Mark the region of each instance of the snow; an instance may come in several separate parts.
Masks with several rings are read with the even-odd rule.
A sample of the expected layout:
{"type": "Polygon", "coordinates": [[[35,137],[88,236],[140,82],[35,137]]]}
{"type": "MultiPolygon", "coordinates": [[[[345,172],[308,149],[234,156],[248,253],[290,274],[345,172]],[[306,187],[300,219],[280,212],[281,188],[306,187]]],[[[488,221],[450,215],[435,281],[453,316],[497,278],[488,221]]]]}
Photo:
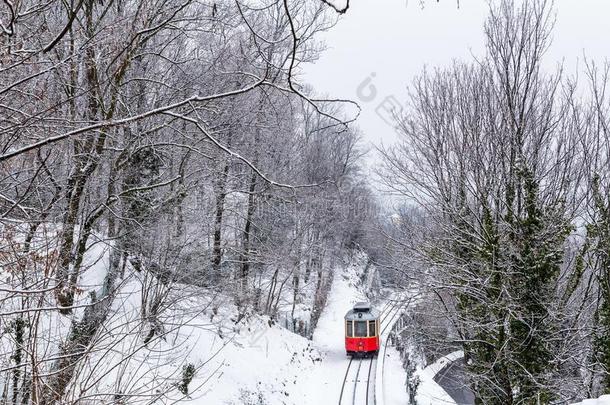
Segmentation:
{"type": "MultiPolygon", "coordinates": [[[[163,316],[163,322],[166,333],[162,339],[154,339],[147,345],[142,342],[148,326],[142,319],[142,295],[146,289],[150,295],[163,286],[156,285],[150,274],[136,272],[127,265],[126,276],[122,281],[111,311],[105,325],[96,336],[95,351],[79,365],[72,386],[67,395],[73,399],[82,398],[93,401],[101,399],[94,394],[102,392],[114,392],[118,394],[159,396],[155,403],[174,403],[185,398],[176,388],[185,365],[189,363],[195,365],[196,373],[189,387],[191,403],[225,405],[255,403],[260,395],[268,405],[301,405],[299,398],[290,394],[298,378],[319,363],[320,355],[313,347],[312,342],[273,323],[266,316],[253,316],[246,322],[235,323],[236,309],[232,298],[221,293],[185,285],[177,286],[170,299],[169,308],[163,316]]],[[[84,258],[75,305],[86,304],[90,298],[89,293],[100,289],[109,266],[109,243],[94,236],[84,258]]],[[[40,335],[66,336],[72,321],[81,318],[84,308],[79,307],[69,317],[52,310],[43,312],[39,329],[40,335]]],[[[40,339],[39,353],[56,351],[61,341],[40,339]]],[[[42,231],[50,233],[49,240],[53,243],[57,233],[54,227],[45,230],[42,226],[39,239],[43,242],[42,231]]],[[[0,352],[6,352],[9,347],[8,335],[0,339],[0,352]]],[[[42,245],[42,251],[53,250],[42,245]]],[[[2,311],[13,309],[7,305],[2,311]]]]}
{"type": "MultiPolygon", "coordinates": [[[[182,353],[188,353],[188,361],[200,368],[190,386],[194,389],[201,386],[190,398],[193,404],[211,404],[234,405],[263,403],[270,405],[311,405],[330,404],[338,401],[344,376],[349,360],[345,353],[343,319],[345,314],[356,302],[367,300],[361,288],[361,274],[368,259],[363,255],[356,255],[349,264],[337,268],[326,306],[321,315],[312,342],[277,325],[269,326],[269,318],[254,315],[247,324],[236,326],[231,324],[230,319],[234,314],[226,309],[217,315],[223,319],[224,336],[220,338],[216,329],[204,326],[210,322],[201,314],[197,314],[191,322],[181,328],[175,342],[159,342],[155,350],[162,351],[178,344],[182,353]]],[[[386,359],[385,405],[406,404],[405,374],[397,351],[389,346],[386,359]]],[[[209,298],[193,298],[180,304],[185,308],[206,308],[209,298]]],[[[169,363],[166,370],[180,370],[181,363],[169,363]]],[[[131,298],[136,301],[140,299],[135,292],[131,298]]],[[[219,307],[231,307],[228,303],[219,307]]]]}
{"type": "MultiPolygon", "coordinates": [[[[381,350],[376,372],[376,388],[375,397],[376,405],[403,405],[409,402],[406,386],[408,376],[402,365],[402,361],[399,353],[396,348],[386,343],[392,328],[393,323],[398,319],[398,316],[401,311],[401,307],[394,308],[388,307],[391,312],[384,321],[385,326],[382,325],[380,338],[381,350]]],[[[404,297],[395,295],[390,293],[387,299],[388,304],[393,301],[398,301],[405,302],[404,297]]]]}
{"type": "MultiPolygon", "coordinates": [[[[205,384],[203,393],[198,396],[197,404],[211,403],[216,404],[238,404],[244,399],[254,399],[261,395],[268,404],[300,404],[299,398],[292,394],[301,374],[314,366],[319,357],[309,341],[278,326],[269,327],[261,318],[251,323],[249,333],[235,338],[221,350],[218,359],[205,366],[207,372],[198,379],[205,384]]],[[[206,342],[200,339],[197,345],[197,351],[208,356],[213,355],[213,348],[206,342]]]]}
{"type": "Polygon", "coordinates": [[[581,402],[573,404],[571,405],[610,405],[610,395],[604,395],[596,399],[587,399],[581,402]]]}
{"type": "MultiPolygon", "coordinates": [[[[366,265],[367,257],[359,254],[346,268],[336,273],[326,306],[322,313],[313,336],[313,345],[319,352],[322,360],[306,372],[300,381],[294,394],[299,396],[300,400],[299,405],[316,405],[337,403],[340,395],[343,380],[349,361],[345,353],[343,320],[346,312],[357,302],[366,300],[366,296],[359,287],[359,274],[366,265]]],[[[405,386],[407,375],[403,368],[398,351],[393,347],[389,346],[384,358],[381,353],[378,359],[375,377],[376,385],[376,405],[403,405],[409,402],[405,386]]],[[[387,328],[380,342],[383,346],[387,334],[391,328],[387,328]]],[[[384,302],[380,302],[379,308],[383,307],[384,302]]]]}
{"type": "MultiPolygon", "coordinates": [[[[389,346],[386,351],[383,361],[383,376],[382,383],[376,388],[382,393],[377,398],[376,405],[404,405],[409,403],[409,398],[406,389],[407,375],[400,358],[400,354],[395,347],[389,346]]],[[[381,369],[381,360],[378,364],[379,369],[381,369]]]]}
{"type": "MultiPolygon", "coordinates": [[[[92,372],[103,378],[102,384],[111,387],[122,384],[114,390],[120,392],[168,392],[158,403],[172,403],[182,400],[182,395],[175,389],[168,391],[166,387],[159,387],[157,381],[164,381],[168,378],[176,383],[180,382],[181,372],[185,364],[193,364],[197,371],[189,387],[189,398],[193,404],[212,404],[235,405],[249,403],[258,404],[259,397],[269,405],[294,405],[302,403],[292,393],[301,374],[305,373],[319,362],[319,355],[310,341],[275,324],[267,316],[251,316],[248,321],[235,324],[235,310],[230,298],[188,286],[182,286],[180,300],[174,303],[170,322],[165,323],[167,329],[177,324],[176,329],[168,331],[164,340],[158,339],[144,348],[141,337],[138,305],[141,299],[141,280],[136,277],[121,290],[126,298],[109,323],[109,329],[132,328],[131,333],[117,345],[116,353],[104,353],[103,363],[99,362],[95,355],[85,368],[85,376],[92,372]],[[129,363],[119,367],[122,353],[129,353],[138,352],[129,363]],[[219,308],[217,314],[213,315],[215,306],[219,308]],[[143,350],[133,350],[141,345],[143,350]]],[[[112,341],[112,335],[104,338],[112,341]]]]}
{"type": "MultiPolygon", "coordinates": [[[[139,273],[128,267],[105,327],[96,338],[96,346],[104,349],[94,353],[79,366],[70,394],[74,399],[86,395],[95,400],[95,392],[115,392],[119,395],[143,394],[157,396],[155,403],[176,403],[185,400],[176,388],[186,364],[194,364],[196,371],[186,399],[193,404],[243,405],[264,403],[268,405],[316,405],[334,403],[338,400],[349,358],[345,355],[343,316],[357,301],[367,301],[361,277],[369,259],[363,254],[356,254],[348,264],[338,266],[327,302],[311,341],[282,327],[265,316],[251,315],[236,325],[236,310],[232,297],[201,288],[184,285],[179,285],[163,319],[165,335],[144,345],[143,338],[149,326],[142,319],[142,294],[154,281],[145,272],[139,273]]],[[[94,239],[85,257],[76,304],[89,302],[89,292],[100,289],[109,265],[109,242],[94,239]]],[[[406,404],[405,382],[406,376],[397,351],[389,346],[385,359],[385,405],[406,404]]],[[[46,313],[45,333],[64,337],[72,320],[82,317],[82,307],[67,317],[54,312],[46,313]]],[[[39,350],[55,350],[59,342],[39,350]]],[[[305,316],[309,315],[307,308],[297,308],[305,316]]]]}
{"type": "Polygon", "coordinates": [[[90,287],[95,287],[99,286],[103,283],[109,263],[109,259],[108,255],[110,248],[109,243],[104,241],[95,241],[88,244],[87,253],[83,260],[82,266],[85,270],[85,271],[79,280],[80,287],[88,289],[90,287]]]}
{"type": "MultiPolygon", "coordinates": [[[[135,346],[141,345],[140,301],[143,282],[142,275],[132,273],[121,289],[120,307],[115,307],[108,328],[129,328],[128,338],[116,346],[116,354],[102,353],[99,358],[95,356],[82,367],[81,374],[102,377],[99,388],[117,385],[117,391],[144,390],[155,387],[155,379],[174,375],[177,382],[182,366],[187,362],[194,364],[198,370],[190,386],[192,393],[189,398],[193,404],[220,404],[225,405],[258,404],[260,399],[269,405],[316,405],[336,402],[339,397],[343,378],[349,359],[345,354],[343,320],[345,314],[356,302],[368,300],[361,287],[361,274],[366,264],[365,255],[356,255],[350,263],[337,269],[326,306],[322,313],[311,341],[272,323],[268,317],[252,316],[248,322],[236,326],[233,321],[235,311],[230,297],[216,296],[207,291],[186,286],[180,291],[191,290],[192,294],[175,307],[173,316],[190,318],[184,325],[144,350],[126,366],[116,370],[122,352],[133,352],[135,346]],[[213,300],[221,309],[212,322],[210,318],[213,300]],[[120,375],[130,383],[120,385],[120,375]]],[[[376,374],[376,405],[403,405],[409,401],[405,386],[407,377],[397,350],[390,346],[380,354],[376,374]]],[[[463,351],[454,351],[415,373],[419,383],[416,399],[418,405],[455,404],[454,400],[434,380],[435,376],[449,364],[463,357],[463,351]]],[[[83,265],[83,273],[79,283],[80,294],[76,301],[85,303],[89,292],[101,287],[108,264],[109,245],[102,241],[95,241],[89,249],[83,265]]],[[[64,334],[71,320],[54,314],[48,318],[48,331],[58,335],[64,334]]],[[[610,394],[596,399],[587,399],[572,405],[610,405],[610,394]]],[[[308,316],[307,308],[297,308],[297,312],[304,311],[303,318],[308,316]]],[[[174,393],[172,400],[166,398],[168,404],[180,396],[174,393]]],[[[382,337],[382,348],[385,340],[389,327],[382,337]]],[[[81,310],[77,310],[73,318],[80,316],[81,310]]],[[[111,340],[111,335],[100,338],[111,340]]]]}
{"type": "Polygon", "coordinates": [[[345,270],[336,272],[326,306],[321,315],[316,329],[313,335],[313,343],[323,357],[321,363],[301,380],[300,395],[302,405],[316,405],[337,402],[339,398],[343,379],[349,360],[345,353],[343,320],[346,312],[357,302],[366,300],[365,295],[357,288],[358,282],[357,272],[362,266],[362,257],[357,257],[345,270]]]}
{"type": "Polygon", "coordinates": [[[451,363],[464,357],[463,351],[456,351],[440,358],[433,363],[415,373],[419,379],[419,384],[417,390],[416,400],[418,405],[427,405],[446,404],[455,405],[456,403],[438,383],[434,379],[437,374],[451,363]]]}

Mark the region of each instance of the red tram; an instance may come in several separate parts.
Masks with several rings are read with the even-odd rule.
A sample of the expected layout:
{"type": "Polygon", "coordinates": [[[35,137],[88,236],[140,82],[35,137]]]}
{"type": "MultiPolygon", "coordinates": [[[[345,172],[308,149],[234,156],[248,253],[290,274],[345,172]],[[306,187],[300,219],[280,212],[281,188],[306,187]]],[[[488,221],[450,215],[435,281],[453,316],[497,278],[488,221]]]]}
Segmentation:
{"type": "Polygon", "coordinates": [[[370,303],[360,302],[355,305],[345,316],[345,346],[347,355],[376,355],[379,350],[379,336],[380,326],[379,313],[371,307],[370,303]]]}

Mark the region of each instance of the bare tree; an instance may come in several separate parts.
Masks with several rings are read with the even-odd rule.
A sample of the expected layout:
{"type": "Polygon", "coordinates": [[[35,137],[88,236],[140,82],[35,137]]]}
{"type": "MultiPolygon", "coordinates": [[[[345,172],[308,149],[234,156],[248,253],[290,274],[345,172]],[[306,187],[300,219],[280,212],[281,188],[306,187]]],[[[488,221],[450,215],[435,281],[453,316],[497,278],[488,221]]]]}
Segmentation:
{"type": "Polygon", "coordinates": [[[583,169],[582,160],[588,153],[581,103],[574,96],[575,84],[564,79],[560,71],[551,75],[541,72],[541,61],[549,45],[553,19],[551,6],[545,1],[530,1],[520,5],[509,0],[492,5],[486,26],[487,56],[473,64],[456,63],[452,68],[423,74],[412,86],[410,110],[400,120],[401,142],[394,148],[384,150],[384,175],[388,186],[406,197],[425,212],[427,231],[421,232],[418,246],[412,246],[426,268],[425,278],[431,277],[429,299],[436,302],[447,320],[445,333],[450,343],[463,348],[478,403],[548,403],[556,399],[577,398],[586,384],[586,376],[579,371],[587,362],[588,350],[581,337],[590,339],[591,293],[589,271],[583,271],[579,253],[582,231],[579,227],[587,187],[582,183],[588,176],[583,169]]]}
{"type": "MultiPolygon", "coordinates": [[[[237,324],[256,311],[278,320],[290,296],[293,310],[313,286],[298,281],[289,287],[304,265],[317,274],[316,303],[318,312],[330,279],[329,262],[351,236],[346,223],[354,218],[332,217],[348,207],[346,183],[357,180],[357,136],[340,110],[343,100],[315,99],[312,90],[296,81],[301,63],[314,59],[321,50],[315,35],[334,26],[336,14],[320,1],[271,1],[261,8],[245,2],[204,3],[191,1],[33,1],[9,2],[0,7],[0,228],[0,298],[2,323],[0,373],[3,403],[145,402],[182,399],[190,390],[188,383],[173,384],[182,374],[188,382],[201,364],[192,365],[181,350],[180,328],[190,328],[189,320],[211,311],[209,328],[221,328],[214,317],[220,305],[234,305],[219,297],[232,296],[238,308],[237,324]],[[315,209],[326,209],[333,223],[316,224],[323,219],[315,209]],[[300,156],[302,149],[311,152],[311,161],[300,156]],[[175,346],[164,345],[171,338],[175,346]]],[[[305,318],[293,311],[292,320],[305,318]]]]}

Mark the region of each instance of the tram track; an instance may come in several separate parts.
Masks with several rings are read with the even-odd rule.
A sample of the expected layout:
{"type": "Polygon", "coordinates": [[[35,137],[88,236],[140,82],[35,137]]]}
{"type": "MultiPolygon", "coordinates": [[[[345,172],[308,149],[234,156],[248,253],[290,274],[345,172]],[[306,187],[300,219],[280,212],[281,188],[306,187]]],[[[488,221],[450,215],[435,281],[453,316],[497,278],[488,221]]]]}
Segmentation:
{"type": "MultiPolygon", "coordinates": [[[[369,405],[369,401],[370,397],[374,392],[374,386],[373,386],[371,391],[371,372],[373,368],[373,364],[374,362],[376,367],[377,359],[373,356],[369,364],[369,368],[367,377],[366,394],[366,400],[365,405],[369,405]]],[[[373,399],[372,404],[376,403],[375,402],[374,397],[373,395],[373,399]]]]}
{"type": "Polygon", "coordinates": [[[339,405],[341,405],[344,393],[345,387],[348,377],[350,368],[353,362],[354,358],[352,357],[349,362],[347,366],[346,373],[345,373],[341,388],[341,390],[339,400],[339,405]]]}
{"type": "Polygon", "coordinates": [[[372,405],[375,403],[374,396],[374,383],[375,369],[377,361],[376,357],[359,357],[351,358],[346,370],[340,393],[339,405],[372,405]],[[366,360],[368,360],[368,370],[366,366],[366,360]]]}
{"type": "Polygon", "coordinates": [[[358,366],[354,380],[354,383],[352,397],[352,405],[356,405],[356,398],[357,398],[356,394],[358,390],[358,384],[359,380],[358,379],[360,372],[361,367],[363,362],[362,357],[358,363],[358,366]]]}
{"type": "Polygon", "coordinates": [[[385,332],[393,327],[396,316],[400,316],[402,310],[407,304],[401,296],[399,299],[394,300],[393,304],[389,309],[385,315],[379,335],[380,335],[380,339],[384,339],[381,343],[383,347],[380,348],[379,357],[381,361],[380,365],[376,365],[376,367],[381,367],[381,369],[377,370],[376,377],[380,380],[375,382],[375,385],[379,384],[380,385],[375,387],[375,390],[380,392],[374,392],[374,400],[373,404],[377,404],[379,400],[381,405],[384,403],[384,389],[383,385],[384,365],[384,361],[386,357],[387,349],[390,341],[389,334],[385,332]]]}
{"type": "Polygon", "coordinates": [[[392,325],[392,321],[394,318],[400,311],[403,307],[404,303],[402,299],[400,299],[394,301],[394,302],[385,315],[385,317],[382,313],[382,318],[380,322],[381,324],[380,336],[382,336],[387,329],[389,327],[392,325]]]}

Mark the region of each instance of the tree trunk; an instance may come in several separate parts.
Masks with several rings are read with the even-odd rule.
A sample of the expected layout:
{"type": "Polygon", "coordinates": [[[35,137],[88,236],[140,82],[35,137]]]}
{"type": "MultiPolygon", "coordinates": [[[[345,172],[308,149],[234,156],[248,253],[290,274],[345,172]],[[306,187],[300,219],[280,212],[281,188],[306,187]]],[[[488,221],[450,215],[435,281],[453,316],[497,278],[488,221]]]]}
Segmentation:
{"type": "Polygon", "coordinates": [[[255,194],[257,175],[253,170],[250,179],[247,212],[242,238],[242,246],[241,263],[239,277],[238,306],[243,307],[247,305],[248,295],[248,280],[250,269],[250,263],[251,259],[250,254],[251,233],[252,223],[256,205],[255,194]]]}
{"type": "MultiPolygon", "coordinates": [[[[214,226],[212,261],[212,267],[211,282],[215,285],[220,281],[221,275],[222,249],[221,247],[222,239],[222,230],[224,211],[224,205],[226,197],[226,193],[227,181],[230,168],[228,161],[224,165],[223,169],[217,183],[216,206],[214,226]]],[[[228,147],[231,148],[231,135],[229,135],[228,143],[228,147]]]]}

